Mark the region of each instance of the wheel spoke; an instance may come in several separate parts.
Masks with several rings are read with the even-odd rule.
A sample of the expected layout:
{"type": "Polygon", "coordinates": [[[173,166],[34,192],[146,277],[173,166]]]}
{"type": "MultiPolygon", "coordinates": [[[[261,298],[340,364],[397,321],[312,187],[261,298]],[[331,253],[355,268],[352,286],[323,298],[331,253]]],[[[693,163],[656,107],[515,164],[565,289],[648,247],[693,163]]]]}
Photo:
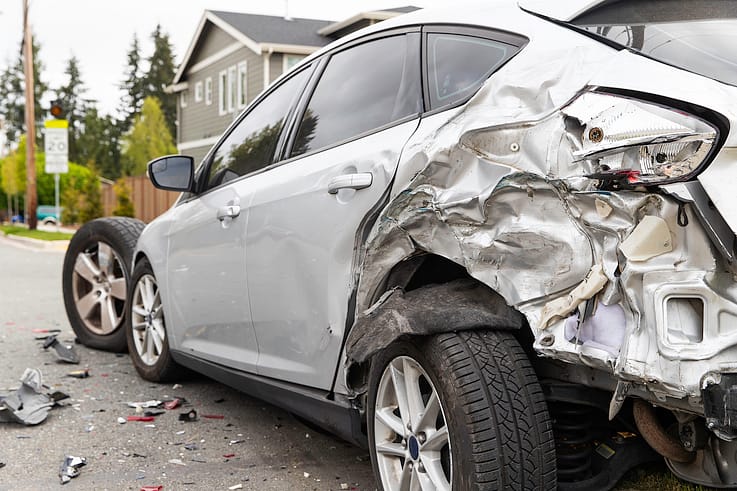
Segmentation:
{"type": "Polygon", "coordinates": [[[83,253],[78,255],[75,262],[74,271],[77,274],[89,283],[96,284],[96,277],[99,277],[100,271],[92,259],[90,255],[86,253],[83,253]]]}
{"type": "Polygon", "coordinates": [[[103,242],[98,242],[98,260],[101,272],[104,272],[107,276],[112,276],[114,261],[114,254],[112,248],[107,244],[103,242]]]}
{"type": "Polygon", "coordinates": [[[100,312],[101,320],[101,326],[103,333],[109,333],[114,330],[118,323],[117,315],[111,298],[107,297],[101,304],[100,312]]]}
{"type": "Polygon", "coordinates": [[[133,313],[142,317],[146,317],[147,313],[146,309],[143,306],[139,304],[140,305],[134,305],[132,308],[133,313]]]}
{"type": "Polygon", "coordinates": [[[421,451],[440,451],[443,447],[449,443],[449,438],[447,426],[444,426],[435,432],[427,435],[427,439],[425,443],[421,446],[421,451]]]}
{"type": "Polygon", "coordinates": [[[405,448],[401,445],[397,443],[391,443],[385,442],[383,443],[376,443],[376,449],[377,453],[394,457],[398,457],[402,458],[406,457],[406,452],[405,448]]]}
{"type": "Polygon", "coordinates": [[[406,430],[411,426],[410,412],[409,405],[407,398],[407,394],[406,381],[403,373],[393,364],[390,367],[392,380],[395,394],[402,422],[405,429],[402,434],[402,435],[406,434],[406,430]]]}
{"type": "Polygon", "coordinates": [[[406,433],[401,419],[394,415],[390,408],[383,408],[376,411],[376,416],[379,422],[383,424],[397,435],[402,436],[406,433]]]}
{"type": "Polygon", "coordinates": [[[160,332],[157,328],[151,327],[149,333],[152,340],[153,346],[155,350],[154,355],[158,355],[162,353],[163,347],[163,339],[160,332]]]}
{"type": "Polygon", "coordinates": [[[410,465],[409,466],[409,461],[405,461],[405,464],[402,470],[399,486],[399,491],[409,491],[411,484],[413,471],[410,465]]]}
{"type": "Polygon", "coordinates": [[[132,329],[136,331],[141,331],[145,329],[146,327],[146,323],[144,322],[138,322],[140,323],[136,323],[132,324],[132,329]]]}
{"type": "Polygon", "coordinates": [[[418,422],[417,421],[415,431],[423,431],[427,433],[428,430],[435,431],[435,425],[440,408],[439,400],[436,392],[433,390],[421,416],[418,422]]]}
{"type": "Polygon", "coordinates": [[[110,281],[111,293],[112,297],[122,300],[126,300],[126,283],[125,278],[115,278],[110,281]]]}
{"type": "Polygon", "coordinates": [[[412,426],[412,431],[418,431],[417,425],[419,422],[424,409],[424,405],[419,384],[421,373],[417,368],[415,362],[408,358],[403,358],[403,371],[409,412],[408,419],[412,426]]]}
{"type": "Polygon", "coordinates": [[[413,466],[411,470],[410,490],[413,491],[422,491],[422,490],[418,474],[419,474],[416,466],[413,466]]]}
{"type": "Polygon", "coordinates": [[[423,485],[423,489],[450,490],[450,485],[446,476],[442,466],[442,462],[439,456],[431,458],[426,455],[421,455],[421,459],[425,470],[425,475],[429,478],[430,484],[430,488],[425,488],[423,485]]]}
{"type": "Polygon", "coordinates": [[[434,482],[429,475],[425,472],[421,472],[417,471],[417,481],[421,490],[424,491],[434,491],[444,489],[449,489],[446,487],[436,487],[434,482]]]}
{"type": "Polygon", "coordinates": [[[91,290],[88,294],[81,298],[76,302],[77,311],[82,319],[87,319],[95,306],[99,304],[99,298],[97,290],[91,290]]]}

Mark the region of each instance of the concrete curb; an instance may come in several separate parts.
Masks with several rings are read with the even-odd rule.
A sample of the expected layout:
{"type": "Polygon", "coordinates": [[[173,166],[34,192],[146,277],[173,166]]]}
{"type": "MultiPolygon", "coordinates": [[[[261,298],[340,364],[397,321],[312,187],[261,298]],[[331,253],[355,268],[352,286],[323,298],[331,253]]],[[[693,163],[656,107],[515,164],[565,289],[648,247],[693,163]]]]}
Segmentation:
{"type": "Polygon", "coordinates": [[[14,235],[0,235],[0,240],[11,245],[28,249],[60,252],[64,252],[67,250],[70,240],[60,240],[50,241],[34,239],[25,237],[21,237],[14,235]]]}

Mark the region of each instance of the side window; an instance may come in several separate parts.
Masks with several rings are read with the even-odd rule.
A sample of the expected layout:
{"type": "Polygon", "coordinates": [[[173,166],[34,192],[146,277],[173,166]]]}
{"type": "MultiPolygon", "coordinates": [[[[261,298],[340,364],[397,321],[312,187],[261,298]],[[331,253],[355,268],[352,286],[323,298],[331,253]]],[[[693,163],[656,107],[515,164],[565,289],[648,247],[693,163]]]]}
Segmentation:
{"type": "Polygon", "coordinates": [[[324,147],[385,125],[421,111],[420,63],[417,37],[410,35],[398,35],[368,42],[349,48],[332,56],[316,87],[303,117],[290,155],[295,156],[324,147]]]}
{"type": "Polygon", "coordinates": [[[273,163],[280,134],[288,112],[309,77],[310,70],[306,68],[276,88],[254,107],[245,116],[222,142],[213,155],[208,173],[205,189],[210,189],[229,181],[263,168],[273,163]]]}
{"type": "Polygon", "coordinates": [[[475,36],[441,33],[427,33],[427,44],[428,82],[430,104],[432,109],[457,103],[475,93],[490,75],[505,62],[520,50],[517,46],[475,36]]]}

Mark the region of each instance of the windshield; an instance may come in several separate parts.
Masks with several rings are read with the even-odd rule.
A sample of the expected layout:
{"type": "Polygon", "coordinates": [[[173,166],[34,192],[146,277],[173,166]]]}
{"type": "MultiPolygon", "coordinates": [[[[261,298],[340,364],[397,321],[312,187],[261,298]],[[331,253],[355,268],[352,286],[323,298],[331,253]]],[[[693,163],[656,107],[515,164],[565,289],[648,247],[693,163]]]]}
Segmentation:
{"type": "Polygon", "coordinates": [[[724,0],[689,1],[675,0],[653,0],[646,2],[625,0],[606,4],[574,19],[571,24],[619,45],[634,50],[652,58],[711,78],[737,87],[737,2],[724,0]]]}

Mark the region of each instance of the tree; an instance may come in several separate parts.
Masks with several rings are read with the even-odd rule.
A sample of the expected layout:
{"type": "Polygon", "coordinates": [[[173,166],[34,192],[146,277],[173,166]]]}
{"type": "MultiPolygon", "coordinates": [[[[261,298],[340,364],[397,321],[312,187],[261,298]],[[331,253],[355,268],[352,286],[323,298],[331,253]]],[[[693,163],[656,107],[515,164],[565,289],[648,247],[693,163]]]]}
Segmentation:
{"type": "Polygon", "coordinates": [[[82,121],[83,130],[77,143],[77,161],[86,164],[94,161],[102,176],[111,179],[117,179],[122,173],[121,164],[120,143],[121,135],[120,126],[117,121],[108,115],[100,115],[95,107],[89,107],[86,112],[82,121]]]}
{"type": "Polygon", "coordinates": [[[153,97],[145,97],[141,113],[135,119],[134,124],[129,133],[123,137],[123,145],[122,156],[124,175],[143,175],[146,171],[146,164],[155,157],[177,153],[172,136],[167,126],[158,100],[153,97]]]}
{"type": "Polygon", "coordinates": [[[7,197],[8,203],[8,211],[12,215],[13,206],[10,199],[14,198],[15,202],[15,211],[17,214],[20,210],[18,203],[19,196],[26,192],[26,168],[25,164],[26,156],[26,136],[22,135],[18,146],[15,151],[10,154],[0,161],[0,172],[2,175],[2,184],[3,190],[7,197]]]}
{"type": "Polygon", "coordinates": [[[120,178],[114,184],[113,188],[117,201],[117,206],[112,212],[113,216],[135,217],[135,212],[134,205],[131,199],[131,189],[124,178],[120,178]]]}
{"type": "Polygon", "coordinates": [[[141,52],[138,37],[134,34],[130,49],[127,54],[127,65],[124,80],[119,87],[126,92],[122,99],[120,108],[119,108],[121,116],[120,125],[123,131],[127,131],[133,123],[135,115],[141,110],[145,94],[145,87],[146,81],[142,73],[141,62],[141,52]]]}
{"type": "Polygon", "coordinates": [[[70,161],[84,161],[79,159],[79,140],[84,130],[83,125],[83,120],[90,105],[89,101],[83,99],[83,96],[87,91],[82,81],[78,61],[76,57],[72,56],[68,61],[65,70],[68,79],[67,83],[57,90],[57,98],[61,100],[65,112],[63,117],[69,121],[69,128],[68,153],[70,161]]]}
{"type": "Polygon", "coordinates": [[[149,97],[155,97],[159,100],[170,134],[174,136],[176,129],[175,125],[176,117],[176,95],[165,90],[172,82],[176,71],[172,46],[168,35],[161,30],[161,26],[158,24],[151,36],[154,43],[154,49],[152,55],[148,58],[149,68],[144,80],[144,96],[149,97]]]}
{"type": "MultiPolygon", "coordinates": [[[[22,54],[13,65],[7,67],[0,75],[0,114],[5,115],[5,125],[6,135],[9,142],[19,142],[21,134],[26,133],[25,118],[25,99],[24,95],[25,83],[22,54]]],[[[35,114],[37,126],[41,125],[47,114],[41,106],[41,101],[48,88],[47,84],[43,82],[42,73],[44,67],[39,55],[40,47],[34,36],[32,48],[33,54],[34,87],[35,101],[35,114]]],[[[42,143],[41,132],[37,132],[36,143],[39,147],[42,143]]]]}

